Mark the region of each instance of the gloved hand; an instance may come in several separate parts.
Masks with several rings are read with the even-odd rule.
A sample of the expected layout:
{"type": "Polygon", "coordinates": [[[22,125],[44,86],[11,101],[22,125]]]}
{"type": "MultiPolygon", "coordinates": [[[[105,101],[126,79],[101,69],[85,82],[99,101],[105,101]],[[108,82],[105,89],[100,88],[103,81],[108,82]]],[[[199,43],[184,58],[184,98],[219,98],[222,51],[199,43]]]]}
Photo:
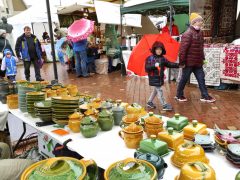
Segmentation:
{"type": "Polygon", "coordinates": [[[155,63],[155,67],[159,67],[159,63],[155,63]]]}

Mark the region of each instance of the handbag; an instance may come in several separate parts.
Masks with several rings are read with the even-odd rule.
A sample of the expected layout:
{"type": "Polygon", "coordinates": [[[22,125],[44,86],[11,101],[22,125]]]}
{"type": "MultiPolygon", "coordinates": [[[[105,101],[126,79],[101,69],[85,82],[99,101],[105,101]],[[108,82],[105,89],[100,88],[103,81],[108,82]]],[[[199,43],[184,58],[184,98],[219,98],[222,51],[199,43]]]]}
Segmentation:
{"type": "Polygon", "coordinates": [[[4,54],[3,53],[6,46],[6,40],[5,38],[5,43],[3,48],[2,51],[1,53],[0,51],[0,59],[2,60],[4,56],[4,54]]]}

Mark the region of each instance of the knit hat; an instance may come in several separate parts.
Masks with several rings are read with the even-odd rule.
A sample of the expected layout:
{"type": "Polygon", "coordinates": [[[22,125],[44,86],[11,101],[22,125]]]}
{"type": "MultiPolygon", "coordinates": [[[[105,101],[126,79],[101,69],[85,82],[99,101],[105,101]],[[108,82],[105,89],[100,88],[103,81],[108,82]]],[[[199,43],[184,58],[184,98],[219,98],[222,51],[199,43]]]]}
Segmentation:
{"type": "Polygon", "coordinates": [[[203,20],[202,16],[201,16],[197,13],[191,13],[190,18],[190,23],[191,25],[198,21],[199,20],[203,20]]]}
{"type": "Polygon", "coordinates": [[[0,29],[0,36],[1,36],[6,33],[6,30],[2,29],[0,29]]]}
{"type": "Polygon", "coordinates": [[[10,49],[5,49],[4,51],[4,55],[7,55],[5,54],[10,53],[12,56],[12,53],[10,49]]]}

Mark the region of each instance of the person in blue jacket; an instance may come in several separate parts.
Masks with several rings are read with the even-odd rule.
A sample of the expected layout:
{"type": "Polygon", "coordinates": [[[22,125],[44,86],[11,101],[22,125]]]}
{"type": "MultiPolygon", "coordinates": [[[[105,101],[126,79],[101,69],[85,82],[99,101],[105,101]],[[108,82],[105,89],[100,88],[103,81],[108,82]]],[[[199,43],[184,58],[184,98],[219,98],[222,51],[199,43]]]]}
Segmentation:
{"type": "Polygon", "coordinates": [[[30,81],[30,69],[31,63],[33,63],[35,72],[36,81],[43,81],[43,78],[42,80],[40,72],[42,57],[42,52],[41,45],[39,41],[36,36],[31,33],[31,29],[29,26],[25,26],[27,27],[24,27],[24,33],[19,37],[18,37],[15,48],[16,54],[18,58],[23,60],[24,63],[25,75],[26,80],[30,81]]]}
{"type": "Polygon", "coordinates": [[[4,71],[6,70],[6,74],[7,78],[11,81],[16,81],[15,77],[16,77],[17,72],[17,68],[16,63],[18,60],[17,58],[13,56],[11,50],[9,49],[5,49],[4,52],[4,57],[2,61],[1,70],[4,71]]]}
{"type": "Polygon", "coordinates": [[[77,77],[89,77],[87,66],[87,39],[86,39],[76,42],[73,43],[73,50],[76,56],[76,63],[75,61],[76,68],[75,66],[76,70],[77,77]]]}

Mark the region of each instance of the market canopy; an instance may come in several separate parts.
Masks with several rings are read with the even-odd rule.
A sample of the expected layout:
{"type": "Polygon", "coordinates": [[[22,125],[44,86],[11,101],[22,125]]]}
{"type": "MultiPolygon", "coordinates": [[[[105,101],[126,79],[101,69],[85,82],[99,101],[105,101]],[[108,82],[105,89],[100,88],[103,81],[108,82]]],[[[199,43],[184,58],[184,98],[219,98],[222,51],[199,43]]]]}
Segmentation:
{"type": "Polygon", "coordinates": [[[157,14],[161,13],[171,6],[174,8],[175,12],[179,12],[177,11],[184,12],[188,12],[189,10],[189,0],[131,0],[123,5],[121,8],[121,13],[124,14],[128,13],[132,13],[149,14],[151,11],[152,13],[150,14],[157,14]]]}
{"type": "Polygon", "coordinates": [[[85,8],[94,8],[94,4],[87,3],[83,2],[78,2],[69,6],[65,7],[64,7],[58,10],[57,14],[69,14],[73,12],[83,10],[85,8]]]}

